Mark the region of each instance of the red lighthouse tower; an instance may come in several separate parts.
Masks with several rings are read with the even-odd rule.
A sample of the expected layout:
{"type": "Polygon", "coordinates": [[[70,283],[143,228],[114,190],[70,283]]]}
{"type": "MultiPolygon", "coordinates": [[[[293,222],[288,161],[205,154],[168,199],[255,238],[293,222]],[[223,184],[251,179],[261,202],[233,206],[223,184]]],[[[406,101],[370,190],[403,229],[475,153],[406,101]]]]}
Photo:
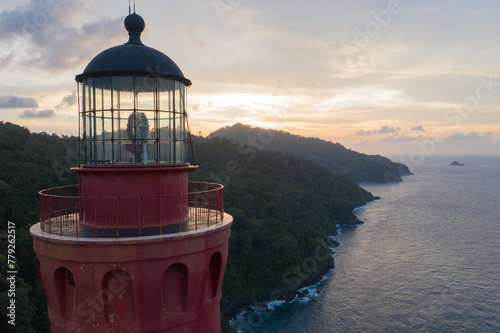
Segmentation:
{"type": "Polygon", "coordinates": [[[80,141],[81,165],[74,169],[78,175],[78,185],[40,191],[40,221],[31,228],[37,259],[37,266],[47,302],[52,332],[220,332],[220,311],[221,287],[228,254],[228,242],[232,217],[223,212],[223,186],[218,184],[188,182],[188,173],[197,168],[187,162],[188,137],[185,88],[191,85],[177,65],[163,53],[142,44],[140,37],[146,25],[141,17],[134,12],[125,18],[125,26],[130,35],[127,43],[104,51],[95,57],[77,78],[79,91],[80,141]]]}

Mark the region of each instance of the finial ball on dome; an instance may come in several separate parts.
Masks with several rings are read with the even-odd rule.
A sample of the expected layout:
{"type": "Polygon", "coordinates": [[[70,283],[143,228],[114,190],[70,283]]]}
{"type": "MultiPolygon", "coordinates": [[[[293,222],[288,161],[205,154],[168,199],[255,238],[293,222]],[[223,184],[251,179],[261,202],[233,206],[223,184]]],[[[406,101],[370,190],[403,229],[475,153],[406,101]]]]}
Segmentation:
{"type": "Polygon", "coordinates": [[[130,33],[135,33],[140,34],[144,31],[145,27],[145,22],[143,18],[139,15],[134,12],[126,17],[124,23],[126,30],[130,33]]]}

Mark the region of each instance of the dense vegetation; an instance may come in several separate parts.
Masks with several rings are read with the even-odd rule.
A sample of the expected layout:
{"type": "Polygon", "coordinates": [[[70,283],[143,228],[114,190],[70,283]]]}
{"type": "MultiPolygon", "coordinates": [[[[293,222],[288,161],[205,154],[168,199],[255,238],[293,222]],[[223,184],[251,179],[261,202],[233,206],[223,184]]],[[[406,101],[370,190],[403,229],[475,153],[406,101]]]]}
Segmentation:
{"type": "Polygon", "coordinates": [[[403,181],[401,176],[412,174],[407,166],[403,164],[393,162],[385,157],[378,155],[368,155],[356,152],[346,148],[338,143],[334,143],[315,138],[309,138],[280,131],[258,128],[247,125],[239,124],[222,128],[212,133],[210,137],[217,137],[231,139],[232,141],[250,145],[256,147],[291,154],[295,156],[313,161],[328,168],[335,174],[342,174],[347,173],[357,182],[363,182],[365,181],[386,183],[403,181]]]}
{"type": "MultiPolygon", "coordinates": [[[[7,239],[6,235],[7,221],[15,222],[16,226],[16,255],[18,266],[18,277],[16,289],[16,331],[21,332],[48,332],[49,326],[45,301],[36,270],[36,264],[29,227],[38,220],[39,215],[38,200],[38,191],[42,189],[77,183],[77,176],[69,170],[70,166],[77,166],[76,148],[78,144],[78,139],[74,137],[61,137],[44,133],[32,134],[25,128],[9,123],[0,122],[0,246],[1,250],[0,255],[0,307],[5,310],[9,298],[7,297],[8,283],[4,275],[7,271],[6,264],[7,239]]],[[[2,316],[0,327],[0,332],[12,332],[12,327],[6,323],[6,317],[2,316]]]]}
{"type": "MultiPolygon", "coordinates": [[[[333,260],[329,254],[327,234],[335,232],[335,224],[357,220],[352,212],[353,208],[373,199],[372,195],[362,189],[347,175],[334,175],[328,170],[310,161],[281,153],[257,149],[217,138],[209,139],[193,137],[195,156],[200,169],[191,174],[191,179],[218,182],[225,185],[225,209],[234,219],[229,246],[230,254],[224,281],[222,307],[225,313],[232,314],[241,305],[270,298],[285,297],[300,285],[319,276],[333,264],[333,260]]],[[[68,169],[78,164],[76,149],[78,144],[76,137],[61,137],[44,133],[32,134],[25,128],[13,124],[0,122],[0,247],[6,249],[6,221],[15,222],[19,271],[16,296],[18,308],[17,327],[21,332],[48,332],[48,322],[42,289],[38,279],[29,227],[38,220],[38,190],[77,183],[76,175],[68,169]]],[[[6,293],[5,258],[0,257],[2,265],[0,269],[0,306],[6,308],[8,299],[6,293]]],[[[7,331],[3,318],[0,324],[0,331],[7,331]]]]}

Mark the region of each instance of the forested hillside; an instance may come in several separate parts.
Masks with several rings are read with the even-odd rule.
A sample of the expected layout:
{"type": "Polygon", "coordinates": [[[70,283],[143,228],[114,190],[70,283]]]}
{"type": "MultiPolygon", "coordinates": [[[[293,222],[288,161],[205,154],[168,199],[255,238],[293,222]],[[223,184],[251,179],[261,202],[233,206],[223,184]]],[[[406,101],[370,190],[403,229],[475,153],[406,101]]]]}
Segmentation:
{"type": "MultiPolygon", "coordinates": [[[[69,170],[70,166],[76,166],[78,162],[76,151],[79,140],[75,137],[61,137],[44,133],[31,134],[28,129],[9,123],[0,122],[0,247],[2,251],[0,255],[0,308],[5,309],[8,303],[7,290],[8,282],[3,274],[7,273],[6,261],[7,239],[6,235],[7,221],[14,222],[16,226],[16,255],[18,266],[18,277],[16,289],[16,328],[18,332],[48,332],[49,327],[44,296],[38,277],[36,269],[35,253],[32,248],[32,239],[29,233],[29,227],[37,221],[39,216],[38,191],[47,188],[77,183],[77,176],[69,170]]],[[[4,316],[0,322],[0,332],[12,332],[12,327],[8,327],[4,316]]]]}
{"type": "Polygon", "coordinates": [[[210,137],[215,137],[226,138],[236,142],[253,146],[262,149],[266,149],[291,154],[295,156],[313,161],[329,169],[336,174],[348,174],[357,182],[363,182],[365,181],[385,183],[402,181],[401,176],[412,174],[407,166],[403,164],[393,162],[387,158],[379,155],[368,155],[356,152],[346,148],[338,143],[334,143],[315,138],[309,138],[281,131],[259,128],[241,124],[237,124],[222,128],[211,134],[210,137]]]}
{"type": "MultiPolygon", "coordinates": [[[[196,161],[200,168],[190,175],[191,180],[202,180],[225,184],[225,210],[235,218],[229,245],[229,259],[224,280],[222,308],[225,313],[233,313],[241,305],[270,298],[286,296],[301,284],[320,275],[333,265],[333,259],[329,255],[327,234],[335,232],[335,223],[356,222],[352,209],[374,198],[362,189],[348,175],[334,175],[328,170],[312,162],[289,155],[232,143],[218,138],[208,139],[192,137],[196,161]]],[[[47,188],[77,183],[77,177],[68,169],[78,164],[76,149],[79,141],[74,137],[61,137],[44,133],[32,134],[25,128],[9,123],[0,122],[0,247],[6,249],[6,221],[16,222],[17,255],[19,270],[17,290],[18,314],[17,320],[19,332],[48,332],[48,323],[43,294],[38,278],[29,227],[38,220],[38,191],[47,188]]],[[[5,270],[2,265],[0,272],[0,307],[7,305],[5,270]]],[[[5,322],[0,321],[0,331],[6,331],[5,322]]],[[[3,266],[6,259],[0,258],[3,266]]]]}

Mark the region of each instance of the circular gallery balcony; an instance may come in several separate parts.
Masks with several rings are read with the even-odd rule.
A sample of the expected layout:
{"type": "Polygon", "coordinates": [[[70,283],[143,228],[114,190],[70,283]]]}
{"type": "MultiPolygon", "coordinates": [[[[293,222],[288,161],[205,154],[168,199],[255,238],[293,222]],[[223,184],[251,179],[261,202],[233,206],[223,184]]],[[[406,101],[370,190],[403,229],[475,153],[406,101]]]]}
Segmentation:
{"type": "Polygon", "coordinates": [[[78,185],[47,189],[39,192],[40,200],[40,227],[42,231],[51,234],[69,237],[86,238],[119,238],[152,236],[187,232],[210,228],[215,228],[222,224],[224,218],[223,201],[223,186],[219,184],[198,182],[189,182],[189,193],[146,196],[108,197],[80,197],[78,185]]]}

